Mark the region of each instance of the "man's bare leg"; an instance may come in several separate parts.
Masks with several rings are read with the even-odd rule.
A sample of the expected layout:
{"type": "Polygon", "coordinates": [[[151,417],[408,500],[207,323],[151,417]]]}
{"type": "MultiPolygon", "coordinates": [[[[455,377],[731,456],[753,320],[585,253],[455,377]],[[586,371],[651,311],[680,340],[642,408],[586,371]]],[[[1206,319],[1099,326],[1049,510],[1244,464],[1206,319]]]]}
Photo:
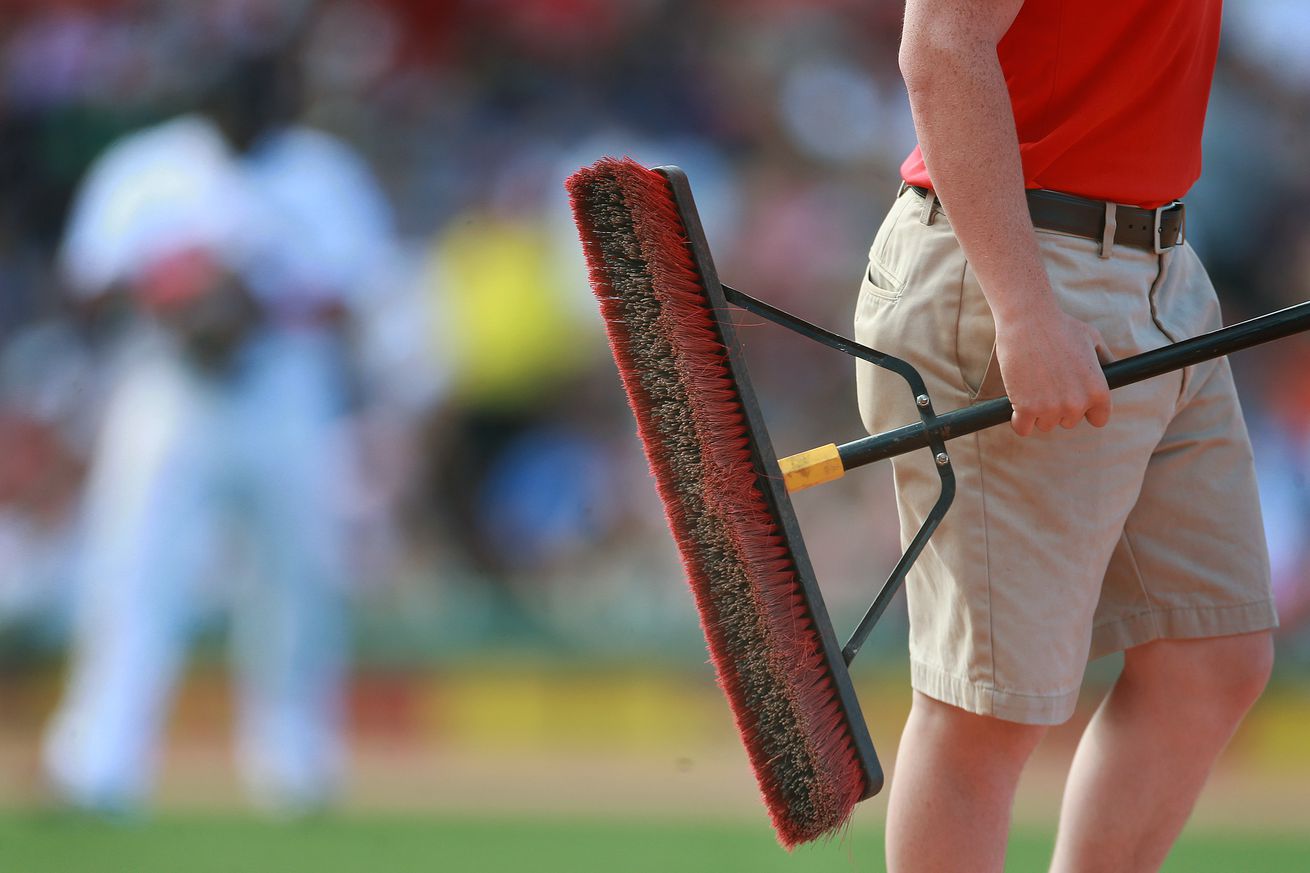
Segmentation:
{"type": "Polygon", "coordinates": [[[1157,641],[1126,651],[1123,672],[1089,724],[1076,752],[1064,798],[1052,873],[1145,873],[1158,870],[1185,823],[1215,761],[1266,684],[1272,664],[1271,634],[1262,633],[1184,641],[1157,641]]]}
{"type": "Polygon", "coordinates": [[[889,873],[1000,873],[1003,869],[1014,792],[1023,766],[1046,729],[973,714],[916,693],[897,756],[890,792],[887,826],[887,864],[889,873]]]}

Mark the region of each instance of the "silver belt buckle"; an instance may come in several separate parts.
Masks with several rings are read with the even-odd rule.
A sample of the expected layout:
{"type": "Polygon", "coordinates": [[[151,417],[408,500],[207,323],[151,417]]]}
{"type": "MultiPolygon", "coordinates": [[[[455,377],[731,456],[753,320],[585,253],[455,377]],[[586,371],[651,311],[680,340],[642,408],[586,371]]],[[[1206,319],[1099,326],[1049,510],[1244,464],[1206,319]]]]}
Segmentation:
{"type": "Polygon", "coordinates": [[[1182,201],[1177,200],[1155,209],[1153,217],[1154,222],[1152,239],[1154,253],[1159,256],[1169,249],[1182,244],[1185,240],[1185,230],[1186,224],[1185,207],[1182,201]],[[1161,241],[1162,219],[1164,213],[1176,209],[1181,211],[1179,230],[1174,242],[1169,246],[1162,246],[1161,241]]]}

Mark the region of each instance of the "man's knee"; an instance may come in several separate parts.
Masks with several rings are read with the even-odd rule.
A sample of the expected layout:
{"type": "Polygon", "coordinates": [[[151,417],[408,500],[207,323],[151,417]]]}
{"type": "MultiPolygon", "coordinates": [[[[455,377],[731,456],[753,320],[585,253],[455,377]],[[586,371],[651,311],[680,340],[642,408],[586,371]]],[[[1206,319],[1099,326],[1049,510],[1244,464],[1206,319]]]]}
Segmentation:
{"type": "Polygon", "coordinates": [[[1264,632],[1189,640],[1160,640],[1129,650],[1125,656],[1124,677],[1151,693],[1173,701],[1194,701],[1217,715],[1235,715],[1240,718],[1261,694],[1270,678],[1273,662],[1272,634],[1264,632]]]}
{"type": "Polygon", "coordinates": [[[984,756],[988,760],[1003,767],[1022,767],[1048,729],[1044,726],[1018,723],[976,714],[915,692],[910,720],[907,724],[907,734],[912,730],[947,754],[962,757],[984,756]]]}

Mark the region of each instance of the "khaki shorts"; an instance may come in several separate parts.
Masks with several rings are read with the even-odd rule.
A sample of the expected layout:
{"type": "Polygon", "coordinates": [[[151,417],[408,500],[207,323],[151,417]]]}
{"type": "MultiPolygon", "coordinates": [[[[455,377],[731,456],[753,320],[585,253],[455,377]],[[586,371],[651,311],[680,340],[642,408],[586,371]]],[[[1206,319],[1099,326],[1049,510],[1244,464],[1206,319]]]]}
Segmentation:
{"type": "MultiPolygon", "coordinates": [[[[923,694],[976,713],[1024,723],[1056,724],[1071,716],[1087,660],[1162,638],[1197,638],[1259,631],[1277,626],[1251,452],[1227,360],[1220,359],[1115,390],[1112,419],[1102,430],[1087,425],[1019,438],[1006,424],[947,443],[958,483],[955,501],[907,580],[913,687],[923,694]]],[[[1005,393],[994,353],[995,327],[988,305],[944,214],[926,215],[924,199],[908,189],[897,200],[874,241],[856,312],[857,340],[910,361],[924,377],[939,413],[1005,393]]],[[[1215,292],[1194,252],[1186,244],[1160,255],[1119,245],[1103,260],[1096,241],[1039,230],[1039,245],[1062,308],[1099,328],[1116,359],[1218,328],[1222,320],[1215,292]]],[[[918,420],[909,389],[899,376],[860,361],[857,372],[860,413],[871,434],[918,420]]],[[[930,450],[895,458],[894,469],[903,543],[908,541],[937,497],[940,485],[930,450]]]]}

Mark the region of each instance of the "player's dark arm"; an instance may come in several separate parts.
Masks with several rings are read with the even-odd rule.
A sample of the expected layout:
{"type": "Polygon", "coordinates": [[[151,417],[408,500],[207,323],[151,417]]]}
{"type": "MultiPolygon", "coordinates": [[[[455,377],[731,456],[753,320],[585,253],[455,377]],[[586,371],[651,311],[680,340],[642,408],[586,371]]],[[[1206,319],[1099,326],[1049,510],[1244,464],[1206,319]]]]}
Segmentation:
{"type": "Polygon", "coordinates": [[[1020,434],[1077,424],[1085,417],[1099,427],[1109,418],[1110,398],[1098,362],[1099,333],[1063,312],[1057,303],[1040,256],[1025,197],[1021,158],[1012,107],[996,48],[1021,8],[1023,0],[908,0],[900,57],[921,148],[933,184],[996,319],[999,361],[1006,388],[1015,407],[1013,426],[1020,434]]]}

